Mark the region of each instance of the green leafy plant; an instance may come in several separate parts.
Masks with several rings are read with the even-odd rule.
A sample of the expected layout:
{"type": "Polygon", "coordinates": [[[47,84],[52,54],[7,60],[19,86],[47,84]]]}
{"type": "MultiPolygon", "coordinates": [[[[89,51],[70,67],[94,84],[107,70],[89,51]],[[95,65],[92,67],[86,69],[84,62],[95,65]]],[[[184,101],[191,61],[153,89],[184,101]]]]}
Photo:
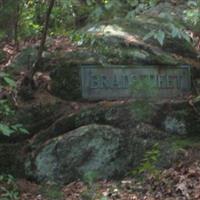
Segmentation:
{"type": "Polygon", "coordinates": [[[40,192],[45,199],[52,200],[64,200],[64,193],[62,191],[61,187],[59,185],[51,184],[43,184],[45,185],[41,185],[40,190],[40,192]]]}
{"type": "Polygon", "coordinates": [[[189,9],[185,10],[184,12],[185,16],[185,20],[186,22],[190,22],[195,25],[197,25],[200,21],[200,2],[199,0],[195,1],[197,0],[191,0],[187,2],[189,9]]]}
{"type": "Polygon", "coordinates": [[[1,99],[0,102],[0,121],[1,119],[0,126],[0,134],[2,134],[6,136],[10,136],[12,134],[17,132],[25,134],[28,134],[28,131],[24,128],[22,124],[12,124],[10,120],[11,117],[14,116],[15,112],[12,105],[12,101],[9,98],[10,95],[11,97],[13,93],[14,95],[16,88],[16,84],[15,82],[8,73],[2,72],[0,72],[0,93],[5,93],[7,94],[7,98],[5,99],[1,99]]]}
{"type": "Polygon", "coordinates": [[[133,112],[137,117],[138,120],[144,120],[151,116],[152,112],[152,107],[150,103],[150,100],[153,100],[156,95],[158,91],[155,86],[155,83],[152,81],[146,78],[146,79],[144,78],[143,80],[139,80],[133,81],[133,82],[130,87],[131,92],[132,96],[136,98],[136,102],[135,100],[131,105],[131,108],[133,112]]]}
{"type": "Polygon", "coordinates": [[[187,41],[188,42],[190,42],[190,38],[186,31],[184,30],[182,26],[177,23],[174,23],[174,20],[172,16],[168,13],[162,13],[159,15],[160,19],[166,20],[165,27],[165,29],[158,28],[154,29],[148,33],[148,34],[144,36],[143,40],[145,41],[151,38],[152,38],[157,41],[158,41],[161,46],[165,45],[164,44],[165,38],[168,36],[174,38],[183,39],[187,41]]]}
{"type": "Polygon", "coordinates": [[[133,81],[132,84],[130,86],[131,94],[132,92],[133,97],[136,96],[138,96],[138,94],[141,94],[141,97],[147,98],[148,97],[154,97],[157,93],[158,92],[156,88],[156,84],[155,81],[153,81],[148,78],[144,77],[145,78],[141,77],[143,78],[133,81]]]}
{"type": "Polygon", "coordinates": [[[18,188],[16,184],[16,181],[14,177],[10,175],[0,175],[0,199],[3,200],[18,200],[19,198],[19,193],[18,188]]]}
{"type": "Polygon", "coordinates": [[[98,185],[95,183],[97,179],[97,172],[93,171],[88,171],[90,172],[85,173],[83,177],[84,182],[88,185],[88,187],[87,192],[86,190],[83,194],[82,192],[82,198],[85,200],[94,200],[98,198],[99,196],[98,191],[97,193],[98,189],[98,185]]]}
{"type": "Polygon", "coordinates": [[[157,163],[159,158],[160,152],[159,148],[159,144],[157,143],[153,145],[152,149],[146,152],[142,161],[140,165],[130,173],[133,175],[138,175],[145,174],[156,175],[160,172],[159,171],[156,166],[157,163]]]}

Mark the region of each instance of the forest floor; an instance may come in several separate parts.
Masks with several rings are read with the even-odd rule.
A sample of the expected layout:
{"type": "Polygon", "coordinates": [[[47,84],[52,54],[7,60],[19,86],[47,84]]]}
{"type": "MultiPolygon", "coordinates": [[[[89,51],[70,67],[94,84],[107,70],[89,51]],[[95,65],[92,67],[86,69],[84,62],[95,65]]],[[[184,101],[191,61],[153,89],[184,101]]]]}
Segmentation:
{"type": "Polygon", "coordinates": [[[154,173],[142,174],[136,179],[129,176],[129,178],[123,180],[113,181],[106,181],[83,182],[77,181],[61,187],[54,185],[49,184],[43,185],[39,185],[30,182],[26,180],[17,180],[17,186],[20,192],[20,200],[200,200],[200,164],[199,147],[195,147],[184,150],[185,158],[180,162],[174,164],[171,168],[154,173]]]}

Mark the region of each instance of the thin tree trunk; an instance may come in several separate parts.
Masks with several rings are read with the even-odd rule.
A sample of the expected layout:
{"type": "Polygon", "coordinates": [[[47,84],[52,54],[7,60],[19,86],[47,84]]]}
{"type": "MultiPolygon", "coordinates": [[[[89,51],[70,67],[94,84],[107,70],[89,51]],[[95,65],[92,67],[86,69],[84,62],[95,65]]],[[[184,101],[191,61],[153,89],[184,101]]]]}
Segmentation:
{"type": "Polygon", "coordinates": [[[42,33],[41,41],[40,46],[39,48],[36,62],[33,64],[31,74],[31,78],[33,77],[35,73],[38,69],[41,61],[43,51],[44,51],[45,44],[48,30],[49,25],[50,17],[55,1],[56,0],[50,0],[48,8],[46,15],[45,21],[42,33]]]}
{"type": "Polygon", "coordinates": [[[56,0],[49,0],[49,5],[46,14],[44,25],[43,29],[42,34],[40,45],[38,52],[36,61],[34,63],[30,69],[28,73],[24,78],[21,83],[19,91],[20,96],[25,99],[32,99],[33,97],[33,91],[35,88],[35,83],[33,79],[34,74],[37,72],[40,66],[42,55],[42,54],[44,50],[46,40],[49,24],[51,12],[53,8],[55,1],[56,0]]]}
{"type": "Polygon", "coordinates": [[[15,19],[14,24],[14,42],[18,50],[19,44],[18,37],[19,27],[20,13],[20,4],[19,0],[17,0],[16,5],[15,17],[14,21],[15,19]]]}

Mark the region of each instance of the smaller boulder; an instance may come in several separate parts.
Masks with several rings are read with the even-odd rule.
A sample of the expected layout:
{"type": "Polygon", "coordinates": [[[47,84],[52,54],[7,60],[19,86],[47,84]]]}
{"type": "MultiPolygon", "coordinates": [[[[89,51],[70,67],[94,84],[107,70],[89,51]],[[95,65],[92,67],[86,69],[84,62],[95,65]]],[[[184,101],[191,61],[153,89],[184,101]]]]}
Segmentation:
{"type": "Polygon", "coordinates": [[[123,174],[127,168],[128,162],[127,164],[126,145],[125,138],[126,138],[121,130],[107,125],[102,125],[90,124],[92,125],[83,126],[51,140],[46,144],[44,146],[34,158],[30,159],[32,162],[28,161],[26,167],[27,174],[32,177],[39,181],[48,181],[60,183],[62,184],[71,182],[80,178],[81,180],[87,174],[91,172],[95,174],[97,179],[105,179],[113,177],[117,177],[123,174]]]}

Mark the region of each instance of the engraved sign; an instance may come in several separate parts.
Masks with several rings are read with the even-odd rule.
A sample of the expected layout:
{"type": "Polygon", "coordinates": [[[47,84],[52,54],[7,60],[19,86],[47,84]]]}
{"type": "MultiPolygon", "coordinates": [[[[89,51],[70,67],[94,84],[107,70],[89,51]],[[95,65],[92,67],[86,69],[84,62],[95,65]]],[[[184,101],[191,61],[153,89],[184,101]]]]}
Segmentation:
{"type": "Polygon", "coordinates": [[[146,97],[168,98],[181,97],[189,93],[191,89],[190,68],[189,66],[178,66],[174,67],[164,66],[122,66],[110,65],[106,67],[98,65],[82,65],[81,68],[81,74],[82,94],[83,98],[92,100],[109,99],[131,98],[146,97]]]}

